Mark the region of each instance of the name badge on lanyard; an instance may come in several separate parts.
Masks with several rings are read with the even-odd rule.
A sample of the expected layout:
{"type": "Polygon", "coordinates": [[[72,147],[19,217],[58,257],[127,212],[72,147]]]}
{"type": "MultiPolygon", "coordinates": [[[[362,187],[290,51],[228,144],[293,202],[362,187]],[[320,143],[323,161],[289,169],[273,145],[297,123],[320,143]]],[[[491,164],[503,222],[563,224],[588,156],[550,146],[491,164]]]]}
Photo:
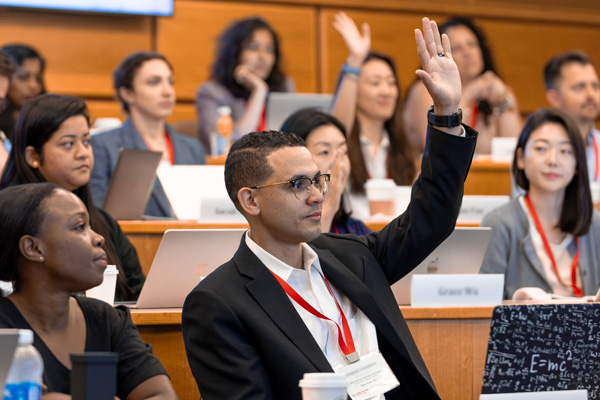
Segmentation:
{"type": "Polygon", "coordinates": [[[343,374],[347,379],[349,383],[347,391],[352,400],[362,400],[379,399],[381,395],[401,385],[379,351],[375,351],[364,355],[357,361],[348,365],[342,366],[334,369],[335,373],[343,374]]]}

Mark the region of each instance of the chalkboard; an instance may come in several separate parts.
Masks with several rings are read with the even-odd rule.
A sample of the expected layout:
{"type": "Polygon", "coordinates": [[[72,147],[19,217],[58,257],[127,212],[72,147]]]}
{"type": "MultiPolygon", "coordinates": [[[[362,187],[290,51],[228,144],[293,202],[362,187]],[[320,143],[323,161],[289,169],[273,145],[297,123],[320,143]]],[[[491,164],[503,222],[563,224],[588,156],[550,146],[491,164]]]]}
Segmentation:
{"type": "Polygon", "coordinates": [[[545,305],[501,306],[494,309],[491,326],[482,390],[482,394],[584,389],[588,390],[589,399],[600,399],[600,304],[551,304],[545,305]]]}

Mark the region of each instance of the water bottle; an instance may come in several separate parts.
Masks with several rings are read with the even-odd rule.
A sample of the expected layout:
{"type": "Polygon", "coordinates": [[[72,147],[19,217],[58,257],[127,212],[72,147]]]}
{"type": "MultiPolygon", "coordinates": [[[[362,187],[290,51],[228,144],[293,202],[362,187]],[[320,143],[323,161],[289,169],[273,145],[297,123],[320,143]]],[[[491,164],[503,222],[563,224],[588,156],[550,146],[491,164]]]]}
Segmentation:
{"type": "Polygon", "coordinates": [[[15,352],[6,381],[3,397],[4,400],[40,400],[43,368],[43,361],[38,351],[32,345],[34,336],[32,330],[22,329],[19,332],[18,346],[15,352]]]}
{"type": "Polygon", "coordinates": [[[219,117],[217,121],[216,126],[218,134],[218,155],[226,155],[229,151],[231,144],[231,136],[233,125],[231,114],[231,107],[227,106],[220,106],[217,110],[219,117]]]}

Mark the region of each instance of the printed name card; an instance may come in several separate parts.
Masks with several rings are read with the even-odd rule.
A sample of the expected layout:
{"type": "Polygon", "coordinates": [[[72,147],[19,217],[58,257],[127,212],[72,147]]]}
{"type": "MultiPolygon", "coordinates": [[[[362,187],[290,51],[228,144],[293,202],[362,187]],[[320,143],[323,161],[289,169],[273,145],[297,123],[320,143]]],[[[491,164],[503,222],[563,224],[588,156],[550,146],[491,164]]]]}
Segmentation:
{"type": "Polygon", "coordinates": [[[500,274],[416,274],[412,276],[411,291],[411,307],[445,307],[468,306],[494,306],[502,303],[504,283],[504,275],[500,274]]]}
{"type": "Polygon", "coordinates": [[[463,198],[458,218],[456,223],[471,224],[480,224],[484,216],[491,211],[511,201],[509,196],[474,195],[465,195],[463,198]]]}
{"type": "Polygon", "coordinates": [[[200,201],[200,216],[199,220],[205,222],[244,222],[246,221],[242,214],[238,212],[233,203],[229,198],[217,197],[202,197],[200,201]]]}

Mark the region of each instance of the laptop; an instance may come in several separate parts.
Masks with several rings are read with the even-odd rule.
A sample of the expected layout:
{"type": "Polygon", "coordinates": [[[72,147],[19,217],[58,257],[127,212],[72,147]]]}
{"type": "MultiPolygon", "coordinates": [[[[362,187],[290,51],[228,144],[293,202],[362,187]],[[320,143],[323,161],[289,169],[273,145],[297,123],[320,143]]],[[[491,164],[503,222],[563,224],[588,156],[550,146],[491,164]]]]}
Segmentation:
{"type": "Polygon", "coordinates": [[[415,274],[478,274],[488,245],[491,238],[491,228],[457,227],[447,239],[442,243],[414,269],[400,280],[391,286],[392,290],[399,305],[409,305],[411,300],[411,277],[415,274]]]}
{"type": "Polygon", "coordinates": [[[137,302],[133,307],[138,309],[151,308],[181,308],[188,293],[205,277],[221,265],[230,260],[238,249],[242,236],[246,229],[181,229],[179,230],[167,230],[164,234],[137,302]]]}
{"type": "Polygon", "coordinates": [[[111,178],[102,208],[111,215],[114,219],[121,220],[138,220],[142,218],[148,200],[152,191],[156,176],[156,171],[160,162],[162,157],[162,153],[147,150],[137,149],[128,149],[122,148],[119,153],[119,157],[111,178]]]}
{"type": "Polygon", "coordinates": [[[332,105],[333,95],[329,94],[305,93],[296,93],[274,92],[269,94],[266,112],[266,130],[280,130],[283,123],[290,115],[299,110],[306,108],[314,108],[323,112],[330,113],[331,103],[332,105]]]}
{"type": "Polygon", "coordinates": [[[19,330],[17,329],[0,329],[0,393],[3,392],[6,380],[16,348],[18,344],[19,330]]]}
{"type": "Polygon", "coordinates": [[[224,165],[168,165],[159,165],[157,174],[177,219],[182,220],[197,220],[205,222],[246,222],[245,218],[237,211],[226,190],[224,179],[224,165]]]}

